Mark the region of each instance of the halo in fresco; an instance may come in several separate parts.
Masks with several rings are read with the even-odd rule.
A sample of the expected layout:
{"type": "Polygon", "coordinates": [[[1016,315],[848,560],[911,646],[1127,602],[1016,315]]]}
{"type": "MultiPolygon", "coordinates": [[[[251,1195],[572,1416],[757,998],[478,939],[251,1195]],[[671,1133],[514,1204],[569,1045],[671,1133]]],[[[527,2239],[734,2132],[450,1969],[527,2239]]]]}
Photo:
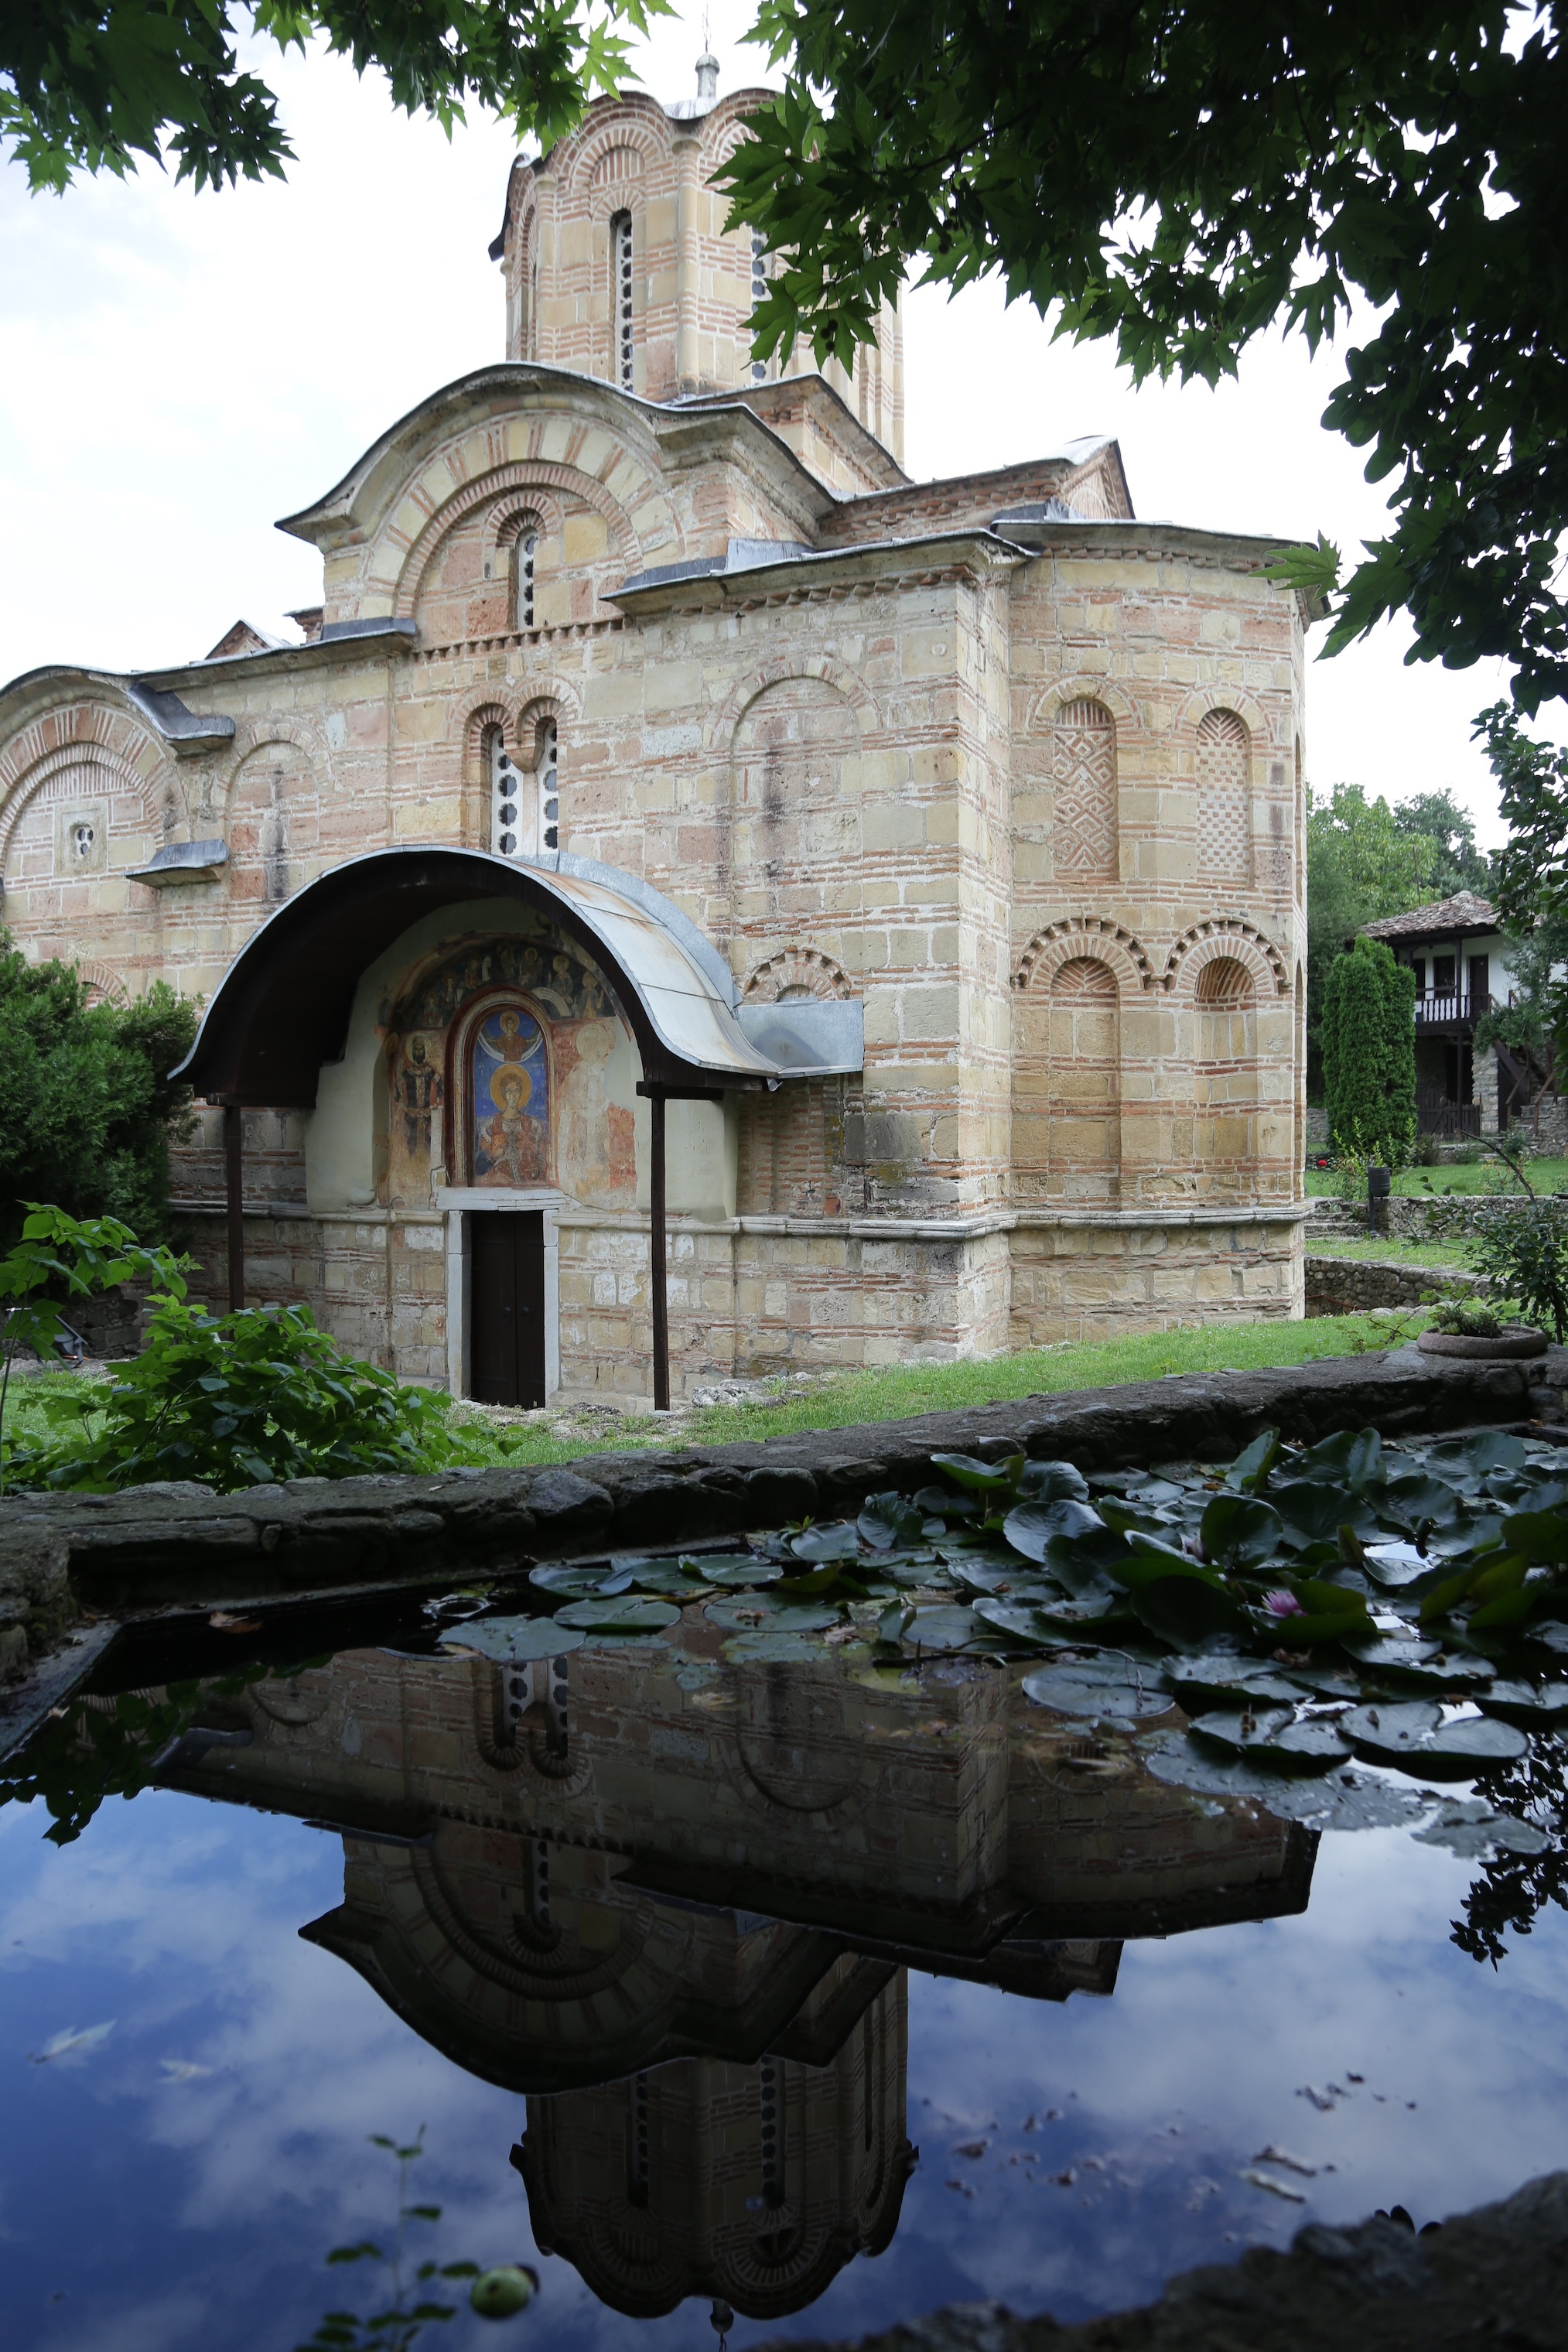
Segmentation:
{"type": "Polygon", "coordinates": [[[546,1182],[549,1175],[549,1066],[540,1025],[525,1006],[502,1004],[486,1014],[475,1026],[470,1040],[469,1123],[473,1181],[477,1185],[514,1188],[546,1182]]]}

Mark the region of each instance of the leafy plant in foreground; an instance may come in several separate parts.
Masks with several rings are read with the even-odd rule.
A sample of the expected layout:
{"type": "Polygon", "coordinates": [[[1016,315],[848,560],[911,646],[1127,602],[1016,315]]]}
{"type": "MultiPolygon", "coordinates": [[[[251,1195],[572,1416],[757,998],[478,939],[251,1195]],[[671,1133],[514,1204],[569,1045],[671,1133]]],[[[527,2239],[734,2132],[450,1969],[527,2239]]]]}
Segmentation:
{"type": "Polygon", "coordinates": [[[413,2143],[400,2145],[382,2134],[371,2135],[370,2145],[390,2152],[399,2167],[396,2235],[390,2253],[370,2239],[333,2249],[325,2259],[331,2266],[370,2262],[386,2272],[393,2298],[390,2306],[367,2319],[341,2310],[327,2314],[307,2343],[297,2347],[297,2352],[408,2352],[429,2323],[450,2321],[457,2306],[431,2299],[436,2281],[471,2280],[470,2305],[479,2315],[495,2319],[510,2316],[527,2306],[538,2286],[532,2273],[511,2265],[484,2273],[472,2261],[440,2264],[430,2257],[414,2265],[405,2280],[409,2225],[416,2221],[433,2225],[441,2220],[442,2207],[409,2202],[409,2168],[423,2153],[423,2126],[413,2143]]]}
{"type": "Polygon", "coordinates": [[[0,1468],[14,1485],[103,1492],[165,1479],[196,1480],[225,1490],[291,1478],[419,1471],[446,1460],[453,1447],[444,1429],[445,1401],[345,1354],[302,1306],[211,1314],[188,1299],[183,1274],[193,1261],[143,1246],[116,1220],[78,1221],[57,1207],[30,1204],[23,1239],[0,1263],[0,1297],[15,1299],[5,1325],[5,1368],[0,1378],[1,1419],[12,1351],[23,1339],[47,1355],[57,1327],[59,1310],[40,1294],[51,1284],[74,1297],[133,1278],[156,1281],[143,1352],[122,1366],[110,1390],[50,1395],[41,1408],[57,1434],[53,1444],[17,1444],[0,1457],[0,1468]]]}
{"type": "Polygon", "coordinates": [[[172,1298],[184,1296],[183,1272],[193,1263],[161,1245],[151,1249],[140,1244],[129,1227],[111,1217],[78,1221],[55,1205],[27,1202],[20,1238],[0,1261],[0,1300],[5,1301],[0,1375],[0,1490],[4,1489],[7,1466],[4,1441],[4,1420],[13,1363],[18,1348],[26,1346],[46,1361],[53,1356],[61,1324],[60,1293],[68,1303],[139,1279],[158,1283],[172,1298]]]}

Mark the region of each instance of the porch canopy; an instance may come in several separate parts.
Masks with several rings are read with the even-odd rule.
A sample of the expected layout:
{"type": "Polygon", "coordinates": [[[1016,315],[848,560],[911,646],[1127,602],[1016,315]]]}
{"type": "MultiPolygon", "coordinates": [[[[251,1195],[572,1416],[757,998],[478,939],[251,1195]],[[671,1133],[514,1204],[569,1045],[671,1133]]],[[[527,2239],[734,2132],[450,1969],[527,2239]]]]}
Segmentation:
{"type": "Polygon", "coordinates": [[[314,1108],[320,1066],[342,1058],[356,989],[366,969],[415,922],[439,908],[488,899],[515,901],[537,909],[586,950],[613,992],[638,1046],[645,1090],[675,1096],[775,1086],[787,1072],[743,1034],[716,953],[670,908],[662,913],[631,895],[636,883],[619,890],[586,860],[570,860],[570,872],[469,849],[409,847],[372,852],[329,870],[278,908],[235,958],[205,1013],[193,1050],[174,1074],[209,1101],[252,1108],[314,1108]]]}
{"type": "Polygon", "coordinates": [[[225,1108],[229,1295],[231,1308],[244,1304],[242,1108],[314,1108],[321,1065],[343,1058],[356,991],[366,969],[415,923],[442,908],[507,899],[536,908],[587,952],[610,987],[632,1032],[644,1071],[637,1090],[651,1102],[651,1253],[654,1404],[668,1407],[664,1106],[667,1098],[716,1098],[726,1090],[756,1090],[794,1075],[747,1039],[735,1014],[733,982],[716,950],[674,908],[632,877],[566,855],[535,865],[469,849],[409,847],[372,852],[330,869],[282,906],[237,955],[205,1013],[192,1053],[172,1075],[225,1108]]]}

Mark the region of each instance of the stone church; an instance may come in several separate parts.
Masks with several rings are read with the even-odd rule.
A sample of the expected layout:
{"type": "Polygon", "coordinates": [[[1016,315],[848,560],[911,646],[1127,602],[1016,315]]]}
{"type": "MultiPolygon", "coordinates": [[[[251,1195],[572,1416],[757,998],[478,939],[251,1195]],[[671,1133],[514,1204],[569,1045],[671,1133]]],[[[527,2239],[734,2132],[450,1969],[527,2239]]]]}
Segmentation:
{"type": "Polygon", "coordinates": [[[135,675],[45,667],[0,694],[0,857],[6,927],[29,957],[76,960],[96,989],[134,994],[160,975],[204,1006],[189,1076],[203,1110],[175,1183],[215,1297],[235,1298],[307,1301],[343,1343],[405,1376],[505,1402],[663,1401],[716,1377],[980,1355],[1110,1330],[1303,1311],[1303,605],[1262,574],[1277,541],[1135,518],[1117,444],[1091,436],[1009,467],[916,483],[904,472],[902,322],[891,309],[852,371],[754,363],[747,324],[770,260],[711,184],[758,93],[717,97],[706,58],[695,100],[607,99],[542,159],[514,166],[495,246],[506,289],[505,358],[434,391],[282,528],[320,549],[323,592],[288,643],[236,623],[207,656],[135,675]]]}

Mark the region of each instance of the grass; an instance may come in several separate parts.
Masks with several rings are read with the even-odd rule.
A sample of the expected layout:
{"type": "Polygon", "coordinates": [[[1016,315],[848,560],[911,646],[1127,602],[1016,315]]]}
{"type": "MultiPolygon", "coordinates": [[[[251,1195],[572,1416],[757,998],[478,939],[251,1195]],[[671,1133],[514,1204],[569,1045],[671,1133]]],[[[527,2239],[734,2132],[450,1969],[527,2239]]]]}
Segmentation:
{"type": "MultiPolygon", "coordinates": [[[[1489,1158],[1471,1164],[1455,1164],[1434,1168],[1413,1167],[1397,1172],[1393,1179],[1393,1192],[1402,1197],[1422,1198],[1444,1194],[1480,1195],[1500,1190],[1517,1191],[1511,1176],[1500,1163],[1489,1158]]],[[[1525,1165],[1530,1182],[1539,1193],[1568,1191],[1568,1160],[1542,1157],[1525,1165]]],[[[1330,1197],[1338,1194],[1338,1180],[1333,1171],[1308,1168],[1304,1173],[1308,1197],[1330,1197]]]]}
{"type": "Polygon", "coordinates": [[[727,1444],[969,1408],[1027,1397],[1124,1384],[1173,1374],[1280,1367],[1382,1348],[1411,1337],[1426,1319],[1419,1311],[1398,1318],[1369,1314],[1221,1325],[1072,1343],[986,1360],[885,1369],[846,1375],[770,1400],[693,1412],[673,1426],[646,1416],[625,1419],[605,1434],[558,1440],[543,1423],[480,1426],[460,1405],[449,1423],[475,1459],[524,1465],[560,1463],[590,1453],[727,1444]]]}
{"type": "Polygon", "coordinates": [[[1306,1249],[1309,1255],[1368,1261],[1443,1270],[1469,1270],[1473,1263],[1472,1246],[1462,1235],[1435,1243],[1412,1243],[1391,1236],[1363,1240],[1328,1236],[1307,1239],[1306,1249]]]}
{"type": "MultiPolygon", "coordinates": [[[[1071,1343],[992,1359],[873,1370],[837,1377],[772,1399],[684,1413],[670,1422],[638,1413],[558,1435],[547,1422],[507,1421],[458,1402],[446,1420],[461,1464],[542,1467],[602,1453],[706,1446],[799,1433],[1155,1379],[1173,1374],[1281,1367],[1400,1344],[1423,1325],[1425,1314],[1416,1310],[1398,1318],[1374,1314],[1213,1325],[1071,1343]]],[[[84,1404],[105,1393],[105,1387],[61,1371],[13,1380],[6,1412],[6,1437],[49,1435],[42,1407],[47,1396],[68,1392],[84,1404]]]]}

